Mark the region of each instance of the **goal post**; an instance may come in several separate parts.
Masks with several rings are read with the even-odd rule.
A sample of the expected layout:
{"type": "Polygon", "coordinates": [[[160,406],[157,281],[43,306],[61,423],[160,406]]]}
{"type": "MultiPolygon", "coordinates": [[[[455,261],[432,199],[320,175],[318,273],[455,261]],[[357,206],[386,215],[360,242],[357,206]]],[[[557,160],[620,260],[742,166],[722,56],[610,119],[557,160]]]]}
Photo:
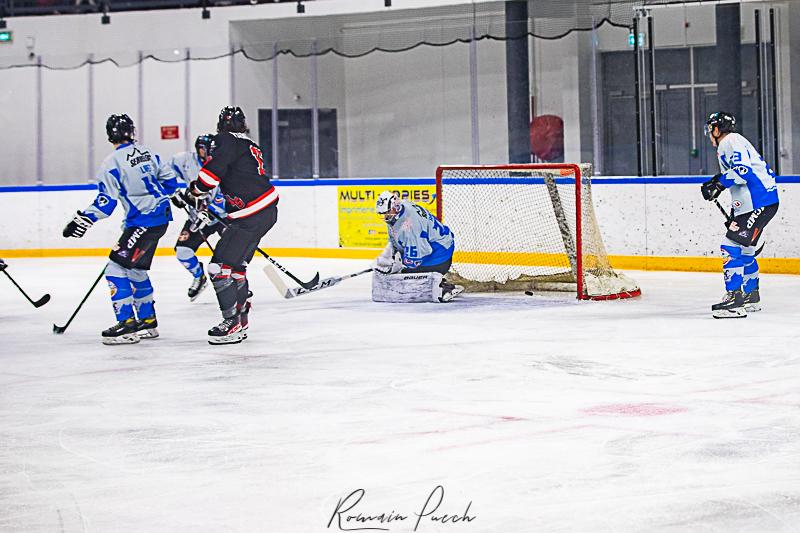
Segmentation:
{"type": "Polygon", "coordinates": [[[576,292],[578,298],[599,300],[637,297],[641,292],[635,281],[613,270],[609,262],[592,203],[590,164],[548,163],[543,164],[469,165],[447,165],[438,167],[436,174],[436,199],[437,217],[455,232],[456,248],[451,273],[456,282],[473,291],[520,290],[567,290],[576,292]]]}

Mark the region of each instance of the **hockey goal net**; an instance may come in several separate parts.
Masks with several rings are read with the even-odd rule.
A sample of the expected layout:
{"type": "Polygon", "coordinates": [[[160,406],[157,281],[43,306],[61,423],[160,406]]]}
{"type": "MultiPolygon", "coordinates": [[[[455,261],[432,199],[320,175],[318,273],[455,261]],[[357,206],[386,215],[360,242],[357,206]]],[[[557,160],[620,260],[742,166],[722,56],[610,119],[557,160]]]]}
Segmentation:
{"type": "Polygon", "coordinates": [[[609,262],[592,203],[591,186],[591,164],[510,164],[473,166],[440,166],[437,170],[437,217],[455,233],[456,249],[451,274],[454,282],[464,285],[469,291],[518,290],[574,290],[580,299],[614,299],[638,296],[641,291],[634,280],[614,271],[609,262]]]}

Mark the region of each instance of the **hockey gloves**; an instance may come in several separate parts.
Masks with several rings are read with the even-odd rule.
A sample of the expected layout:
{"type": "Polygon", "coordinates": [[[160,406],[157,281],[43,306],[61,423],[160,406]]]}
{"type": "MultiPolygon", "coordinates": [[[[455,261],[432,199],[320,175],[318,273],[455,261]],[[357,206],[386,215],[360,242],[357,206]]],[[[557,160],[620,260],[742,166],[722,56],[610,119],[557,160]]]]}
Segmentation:
{"type": "Polygon", "coordinates": [[[86,215],[78,210],[75,216],[65,227],[62,232],[63,237],[72,237],[79,238],[83,237],[89,227],[93,226],[93,221],[86,215]]]}
{"type": "Polygon", "coordinates": [[[377,271],[383,274],[393,274],[400,273],[404,267],[399,252],[397,252],[391,257],[387,257],[383,255],[379,256],[376,260],[373,268],[377,271]]]}
{"type": "Polygon", "coordinates": [[[183,209],[187,205],[185,200],[183,197],[183,190],[177,190],[170,198],[171,202],[175,207],[179,209],[183,209]]]}
{"type": "Polygon", "coordinates": [[[196,220],[193,221],[189,228],[191,232],[195,232],[200,231],[206,227],[216,223],[216,221],[208,211],[204,209],[197,211],[196,216],[196,220]]]}
{"type": "Polygon", "coordinates": [[[198,187],[198,181],[196,180],[189,184],[187,188],[183,193],[183,198],[189,205],[198,209],[202,208],[202,202],[208,198],[210,191],[198,187]]]}
{"type": "Polygon", "coordinates": [[[178,196],[183,203],[195,209],[200,209],[204,207],[204,201],[208,194],[195,189],[190,185],[187,189],[179,191],[175,196],[178,196]]]}
{"type": "Polygon", "coordinates": [[[714,201],[725,189],[724,185],[719,181],[723,174],[717,174],[709,180],[701,185],[701,192],[704,199],[708,201],[714,201]]]}

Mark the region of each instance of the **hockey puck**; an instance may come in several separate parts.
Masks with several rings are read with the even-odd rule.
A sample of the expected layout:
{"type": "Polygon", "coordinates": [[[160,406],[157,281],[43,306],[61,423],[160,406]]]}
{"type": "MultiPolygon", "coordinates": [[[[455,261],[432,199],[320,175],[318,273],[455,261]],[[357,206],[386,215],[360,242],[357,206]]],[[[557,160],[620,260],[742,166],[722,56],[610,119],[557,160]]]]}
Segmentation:
{"type": "Polygon", "coordinates": [[[525,291],[525,295],[532,296],[535,294],[531,291],[527,290],[525,291]]]}

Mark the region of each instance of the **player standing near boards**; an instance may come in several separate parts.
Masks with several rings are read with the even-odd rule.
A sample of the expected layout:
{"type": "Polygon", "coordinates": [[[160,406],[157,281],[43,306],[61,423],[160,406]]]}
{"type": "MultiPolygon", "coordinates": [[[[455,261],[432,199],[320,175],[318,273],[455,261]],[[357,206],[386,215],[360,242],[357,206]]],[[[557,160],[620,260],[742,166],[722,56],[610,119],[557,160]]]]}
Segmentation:
{"type": "MultiPolygon", "coordinates": [[[[187,293],[190,300],[194,301],[207,286],[207,280],[202,263],[197,259],[196,252],[206,239],[216,233],[221,234],[224,229],[221,223],[206,211],[211,210],[220,218],[226,218],[224,197],[218,186],[209,193],[207,200],[198,200],[192,195],[180,191],[172,196],[172,202],[179,209],[187,209],[189,216],[183,227],[175,245],[176,258],[192,274],[193,279],[187,293]]],[[[215,139],[214,135],[202,135],[197,137],[195,144],[195,152],[179,152],[171,158],[170,164],[184,187],[197,177],[200,169],[209,159],[214,146],[215,139]]]]}
{"type": "Polygon", "coordinates": [[[712,305],[712,315],[716,318],[738,318],[747,316],[747,311],[760,311],[759,276],[758,264],[755,257],[757,245],[765,227],[778,211],[779,201],[774,173],[750,142],[736,131],[736,119],[726,112],[715,112],[710,115],[706,124],[706,132],[712,144],[716,148],[721,172],[702,184],[701,189],[704,200],[713,201],[726,189],[730,190],[733,216],[726,224],[727,232],[721,246],[726,292],[722,302],[712,305]]]}
{"type": "Polygon", "coordinates": [[[111,251],[105,271],[117,324],[102,332],[103,344],[135,344],[142,338],[156,338],[158,334],[152,287],[148,274],[159,239],[166,233],[168,221],[172,220],[169,197],[176,191],[178,184],[175,174],[169,165],[150,149],[134,140],[134,123],[127,114],[109,116],[106,125],[108,139],[114,146],[114,151],[104,159],[97,174],[98,193],[93,203],[83,211],[79,211],[63,230],[63,236],[81,238],[94,222],[110,216],[118,204],[122,204],[125,212],[123,233],[111,251]]]}
{"type": "Polygon", "coordinates": [[[196,180],[189,185],[188,193],[198,198],[203,198],[218,185],[225,198],[228,217],[225,222],[226,228],[217,244],[208,269],[216,293],[223,319],[221,323],[208,331],[208,343],[213,344],[226,344],[239,343],[247,337],[250,292],[246,275],[247,264],[251,261],[259,242],[277,221],[278,194],[266,173],[263,157],[259,146],[247,136],[248,130],[244,113],[239,107],[224,107],[220,113],[217,126],[216,144],[212,158],[204,164],[196,180]]]}

